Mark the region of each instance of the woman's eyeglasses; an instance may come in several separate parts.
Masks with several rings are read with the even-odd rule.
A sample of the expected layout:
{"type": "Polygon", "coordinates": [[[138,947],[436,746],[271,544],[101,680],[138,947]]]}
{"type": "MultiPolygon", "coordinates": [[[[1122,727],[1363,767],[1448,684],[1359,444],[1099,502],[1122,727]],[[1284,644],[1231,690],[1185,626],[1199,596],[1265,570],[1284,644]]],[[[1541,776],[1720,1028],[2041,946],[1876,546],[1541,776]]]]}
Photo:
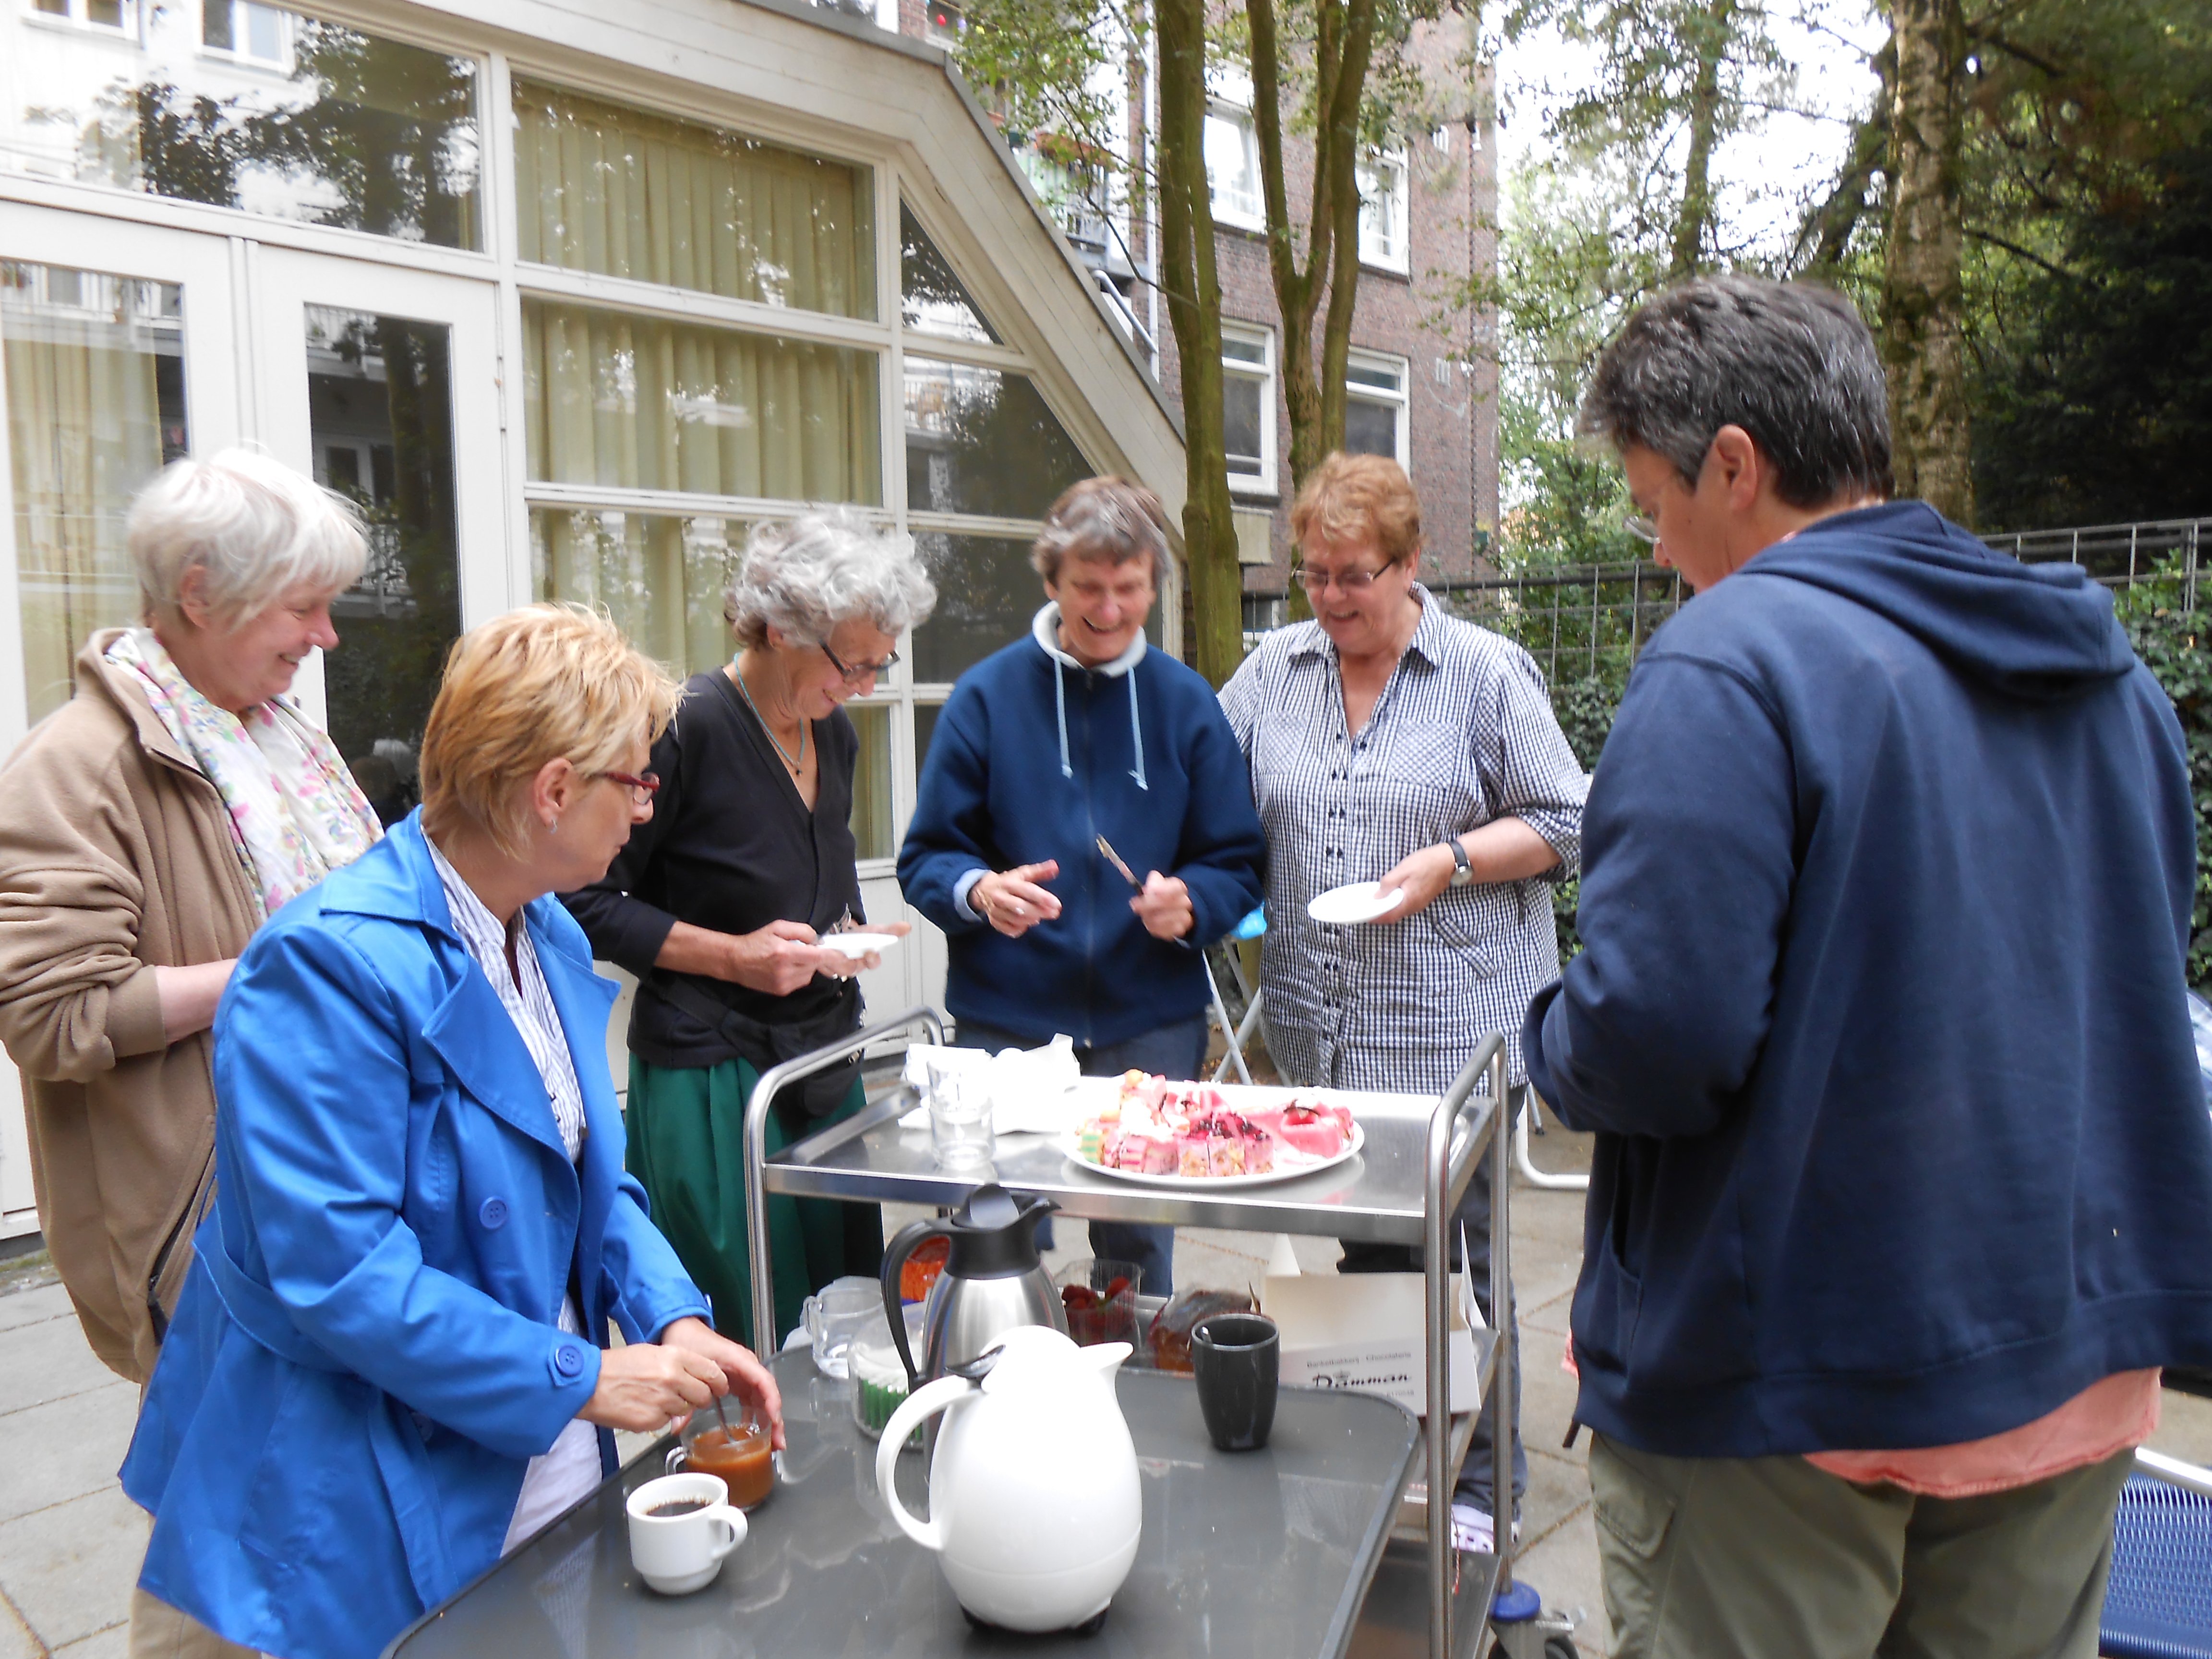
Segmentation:
{"type": "Polygon", "coordinates": [[[643,804],[652,801],[662,782],[657,775],[650,771],[639,775],[614,771],[604,771],[592,775],[628,787],[632,791],[634,803],[643,804]]]}
{"type": "Polygon", "coordinates": [[[849,665],[841,659],[826,641],[819,642],[818,647],[848,684],[856,684],[868,678],[885,673],[900,660],[899,653],[893,651],[877,662],[849,665]]]}
{"type": "Polygon", "coordinates": [[[1655,520],[1648,515],[1639,514],[1630,515],[1624,520],[1623,527],[1632,535],[1648,544],[1656,545],[1659,538],[1659,531],[1655,520]]]}
{"type": "Polygon", "coordinates": [[[1389,567],[1386,566],[1377,570],[1350,570],[1343,572],[1331,572],[1302,568],[1296,573],[1296,578],[1309,595],[1327,591],[1332,585],[1348,596],[1364,592],[1389,567]]]}

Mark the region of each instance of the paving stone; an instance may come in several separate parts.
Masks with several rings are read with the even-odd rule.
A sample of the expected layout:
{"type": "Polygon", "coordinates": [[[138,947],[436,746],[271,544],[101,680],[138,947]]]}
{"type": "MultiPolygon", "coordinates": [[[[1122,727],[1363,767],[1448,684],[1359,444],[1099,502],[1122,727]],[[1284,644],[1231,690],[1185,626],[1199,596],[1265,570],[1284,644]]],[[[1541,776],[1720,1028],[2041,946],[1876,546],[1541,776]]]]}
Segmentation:
{"type": "Polygon", "coordinates": [[[2148,1443],[2155,1450],[2204,1467],[2212,1467],[2212,1401],[2169,1389],[2162,1392],[2161,1419],[2159,1431],[2148,1443]]]}
{"type": "Polygon", "coordinates": [[[0,1417],[0,1522],[112,1486],[135,1424],[138,1399],[137,1388],[117,1377],[108,1384],[0,1417]]]}
{"type": "Polygon", "coordinates": [[[94,1356],[72,1313],[9,1330],[0,1346],[0,1422],[9,1413],[118,1382],[120,1379],[94,1356]]]}
{"type": "Polygon", "coordinates": [[[103,1490],[0,1524],[0,1585],[40,1642],[56,1650],[128,1620],[131,1593],[142,1565],[151,1523],[145,1515],[112,1484],[103,1490]]]}
{"type": "Polygon", "coordinates": [[[56,1283],[0,1297],[0,1331],[8,1331],[58,1318],[74,1319],[74,1310],[64,1287],[56,1283]]]}
{"type": "Polygon", "coordinates": [[[1605,1613],[1598,1568],[1595,1522],[1587,1504],[1547,1536],[1531,1544],[1516,1564],[1516,1576],[1538,1589],[1547,1611],[1562,1613],[1575,1621],[1574,1639],[1584,1659],[1601,1659],[1611,1651],[1611,1632],[1605,1613]]]}
{"type": "Polygon", "coordinates": [[[28,1630],[3,1596],[0,1596],[0,1659],[46,1659],[45,1655],[28,1630]]]}
{"type": "Polygon", "coordinates": [[[130,1627],[127,1619],[123,1622],[55,1650],[52,1659],[128,1659],[130,1627]]]}
{"type": "Polygon", "coordinates": [[[1591,1501],[1586,1473],[1579,1462],[1531,1447],[1528,1452],[1528,1482],[1522,1501],[1522,1538],[1532,1541],[1547,1536],[1591,1501]]]}

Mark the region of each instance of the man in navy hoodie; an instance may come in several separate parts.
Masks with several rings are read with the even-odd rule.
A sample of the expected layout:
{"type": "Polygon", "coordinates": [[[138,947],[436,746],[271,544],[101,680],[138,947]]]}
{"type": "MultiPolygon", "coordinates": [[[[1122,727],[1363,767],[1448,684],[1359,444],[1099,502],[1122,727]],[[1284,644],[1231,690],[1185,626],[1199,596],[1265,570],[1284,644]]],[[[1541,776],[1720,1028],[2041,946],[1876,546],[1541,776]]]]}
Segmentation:
{"type": "MultiPolygon", "coordinates": [[[[1048,597],[1028,636],[975,665],[956,684],[933,733],[897,872],[905,897],[948,934],[947,1002],[964,1044],[997,1049],[1071,1036],[1085,1075],[1115,1075],[1131,1067],[1181,1079],[1196,1076],[1206,1046],[1209,990],[1201,952],[1262,901],[1266,848],[1241,750],[1210,685],[1185,665],[1148,649],[1142,630],[1168,558],[1164,513],[1152,491],[1124,479],[1102,477],[1072,486],[1049,509],[1031,556],[1048,597]],[[1098,848],[1101,836],[1127,867],[1125,876],[1098,848]]],[[[1139,1265],[1146,1295],[1172,1289],[1171,1227],[1092,1224],[1093,1249],[1139,1265]]]]}
{"type": "Polygon", "coordinates": [[[1618,449],[1644,531],[1697,593],[1637,663],[1588,799],[1579,924],[1586,950],[1531,1006],[1523,1038],[1533,1085],[1570,1125],[1598,1133],[1572,1328],[1608,1604],[1621,1656],[2094,1655],[2116,1499],[2135,1445],[2156,1425],[2159,1366],[2212,1363],[2212,1134],[2183,994],[2194,876],[2193,809],[2177,717],[2114,620],[2110,596],[2075,566],[2024,567],[1915,502],[1893,501],[1883,376],[1871,337],[1845,301],[1813,287],[1719,277],[1676,288],[1638,310],[1601,361],[1581,421],[1618,449]]]}

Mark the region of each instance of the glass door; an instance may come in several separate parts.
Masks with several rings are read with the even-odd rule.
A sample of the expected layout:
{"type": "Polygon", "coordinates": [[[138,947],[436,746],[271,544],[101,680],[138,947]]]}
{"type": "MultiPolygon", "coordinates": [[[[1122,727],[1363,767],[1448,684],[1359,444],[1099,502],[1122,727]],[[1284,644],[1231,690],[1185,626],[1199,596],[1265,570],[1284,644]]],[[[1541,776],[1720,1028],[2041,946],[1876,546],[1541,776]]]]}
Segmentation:
{"type": "Polygon", "coordinates": [[[357,501],[369,528],[370,560],[362,578],[332,605],[338,648],[305,665],[295,687],[307,708],[327,726],[357,779],[387,823],[410,811],[418,796],[416,757],[447,648],[465,623],[509,605],[494,287],[489,283],[261,247],[252,273],[262,386],[258,421],[271,453],[357,501]]]}

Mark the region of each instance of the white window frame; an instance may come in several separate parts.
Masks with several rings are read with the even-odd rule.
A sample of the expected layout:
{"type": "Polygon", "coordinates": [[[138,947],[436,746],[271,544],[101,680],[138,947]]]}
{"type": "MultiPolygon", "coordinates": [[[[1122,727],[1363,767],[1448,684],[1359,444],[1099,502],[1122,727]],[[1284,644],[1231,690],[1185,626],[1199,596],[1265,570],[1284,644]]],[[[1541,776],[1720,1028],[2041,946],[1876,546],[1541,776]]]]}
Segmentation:
{"type": "Polygon", "coordinates": [[[41,9],[34,0],[21,0],[28,21],[50,27],[77,29],[99,37],[137,41],[139,36],[138,0],[119,0],[119,21],[114,25],[95,22],[88,15],[88,0],[66,0],[66,13],[50,12],[41,9]]]}
{"type": "Polygon", "coordinates": [[[1278,447],[1275,414],[1278,398],[1278,366],[1273,328],[1224,319],[1222,327],[1224,346],[1231,340],[1260,346],[1263,355],[1260,363],[1231,357],[1224,349],[1222,366],[1224,382],[1232,376],[1258,382],[1260,388],[1260,472],[1255,476],[1229,475],[1229,485],[1233,495],[1273,495],[1277,491],[1278,447]]]}
{"type": "Polygon", "coordinates": [[[1205,124],[1210,131],[1218,123],[1233,130],[1241,146],[1252,182],[1252,193],[1249,198],[1230,195],[1210,166],[1207,169],[1212,215],[1217,223],[1249,230],[1265,229],[1264,186],[1261,172],[1255,123],[1249,109],[1218,97],[1210,102],[1205,124]]]}
{"type": "Polygon", "coordinates": [[[1406,147],[1398,144],[1376,153],[1356,169],[1361,200],[1359,217],[1359,257],[1362,264],[1399,274],[1410,273],[1410,157],[1406,147]],[[1386,222],[1398,227],[1395,240],[1389,235],[1386,222]]]}
{"type": "Polygon", "coordinates": [[[260,0],[201,0],[203,23],[198,50],[204,56],[222,62],[273,70],[289,76],[294,68],[294,14],[288,6],[264,3],[262,8],[275,14],[278,19],[279,37],[276,53],[273,58],[255,53],[236,44],[247,37],[243,13],[260,0]],[[204,40],[204,15],[208,8],[228,4],[231,13],[231,34],[234,45],[228,48],[210,45],[204,40]]]}
{"type": "Polygon", "coordinates": [[[1409,360],[1403,356],[1352,348],[1347,354],[1346,403],[1357,402],[1394,410],[1395,459],[1401,467],[1409,468],[1409,360]],[[1352,379],[1352,371],[1364,368],[1395,375],[1397,388],[1393,392],[1352,379]]]}

